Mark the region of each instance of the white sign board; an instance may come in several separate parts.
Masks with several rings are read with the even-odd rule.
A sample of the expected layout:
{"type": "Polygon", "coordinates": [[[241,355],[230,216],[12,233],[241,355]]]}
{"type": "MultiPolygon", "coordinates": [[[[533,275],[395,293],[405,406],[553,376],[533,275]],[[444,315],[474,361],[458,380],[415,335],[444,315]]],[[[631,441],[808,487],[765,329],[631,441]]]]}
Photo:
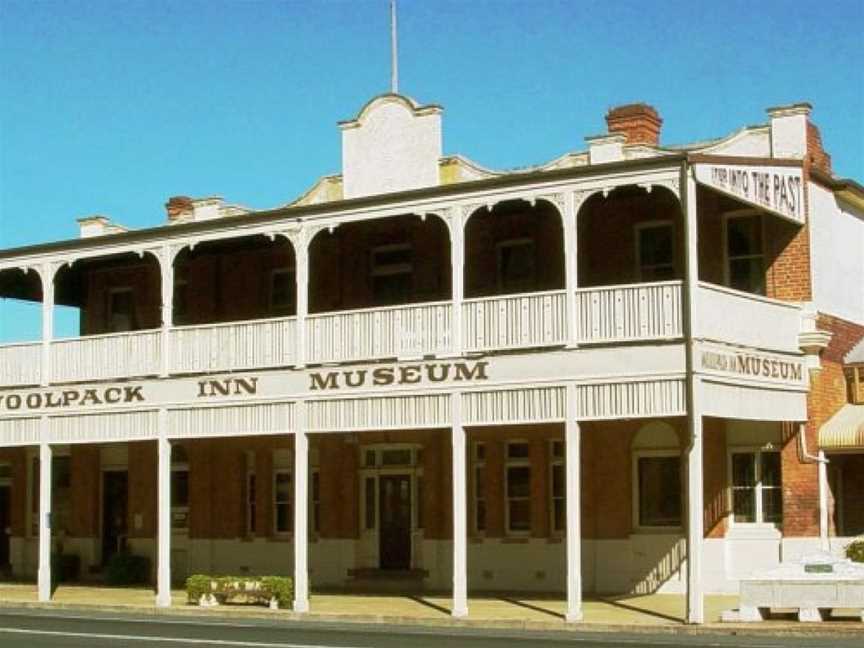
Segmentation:
{"type": "Polygon", "coordinates": [[[799,224],[803,224],[805,220],[804,189],[803,174],[801,168],[789,167],[699,163],[694,165],[695,177],[697,182],[799,224]]]}

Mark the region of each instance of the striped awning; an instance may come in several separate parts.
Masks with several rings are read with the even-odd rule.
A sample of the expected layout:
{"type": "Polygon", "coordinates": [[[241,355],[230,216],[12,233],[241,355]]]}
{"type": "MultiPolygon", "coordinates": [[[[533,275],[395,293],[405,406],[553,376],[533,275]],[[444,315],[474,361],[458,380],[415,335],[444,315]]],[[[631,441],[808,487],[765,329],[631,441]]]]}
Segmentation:
{"type": "Polygon", "coordinates": [[[840,450],[857,449],[864,450],[864,405],[846,404],[835,415],[820,428],[819,435],[819,447],[823,450],[840,450]]]}

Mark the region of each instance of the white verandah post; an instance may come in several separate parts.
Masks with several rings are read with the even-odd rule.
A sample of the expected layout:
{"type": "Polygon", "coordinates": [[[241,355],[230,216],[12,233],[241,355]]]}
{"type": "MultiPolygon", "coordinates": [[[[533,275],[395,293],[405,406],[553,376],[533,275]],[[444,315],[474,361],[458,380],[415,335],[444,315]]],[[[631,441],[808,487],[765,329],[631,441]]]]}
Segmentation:
{"type": "MultiPolygon", "coordinates": [[[[38,548],[38,601],[47,602],[51,600],[52,592],[51,558],[52,475],[52,447],[47,443],[42,442],[39,447],[39,515],[38,548]]],[[[46,432],[47,420],[42,418],[43,434],[46,432]]]]}
{"type": "Polygon", "coordinates": [[[296,405],[296,424],[294,434],[294,594],[293,611],[299,613],[309,612],[308,563],[308,488],[309,442],[306,430],[305,402],[299,401],[296,405]]]}
{"type": "Polygon", "coordinates": [[[301,230],[297,235],[289,237],[294,247],[295,258],[296,304],[296,343],[297,343],[295,364],[299,367],[305,366],[309,361],[307,348],[306,331],[309,303],[308,291],[309,277],[309,258],[308,251],[312,235],[308,230],[301,230]]]}
{"type": "Polygon", "coordinates": [[[576,393],[576,385],[567,385],[567,416],[565,427],[566,476],[565,481],[566,525],[567,608],[565,618],[567,622],[577,622],[582,620],[581,536],[581,435],[580,426],[577,420],[576,393]]]}
{"type": "Polygon", "coordinates": [[[574,192],[567,192],[565,196],[564,211],[562,215],[563,225],[565,263],[566,313],[566,324],[567,346],[576,347],[578,335],[576,303],[576,292],[578,285],[577,277],[578,273],[577,256],[578,252],[577,231],[577,222],[578,206],[574,192]]]}
{"type": "Polygon", "coordinates": [[[174,261],[175,257],[170,246],[163,245],[158,256],[161,273],[161,368],[160,376],[169,376],[172,367],[171,330],[174,324],[173,318],[174,282],[175,274],[174,261]]]}
{"type": "Polygon", "coordinates": [[[687,350],[687,378],[688,424],[690,440],[687,456],[687,622],[691,624],[704,624],[704,592],[702,578],[704,532],[703,445],[702,383],[695,371],[695,347],[694,338],[698,332],[699,305],[698,294],[699,285],[697,197],[696,192],[697,187],[688,164],[683,163],[681,180],[684,215],[686,250],[685,294],[687,306],[685,313],[685,330],[687,350]]]}
{"type": "Polygon", "coordinates": [[[452,314],[451,337],[451,351],[454,356],[459,357],[463,354],[464,347],[463,318],[464,288],[464,277],[465,241],[464,232],[465,220],[462,208],[456,207],[451,210],[448,222],[450,235],[451,253],[452,314]]]}
{"type": "Polygon", "coordinates": [[[451,395],[452,437],[452,472],[453,514],[453,595],[451,615],[455,618],[463,618],[468,615],[467,594],[467,505],[466,482],[466,438],[462,420],[462,394],[457,392],[451,395]]]}
{"type": "Polygon", "coordinates": [[[171,548],[171,444],[167,437],[167,410],[160,410],[158,416],[159,421],[157,475],[158,492],[157,505],[157,585],[156,606],[161,607],[171,607],[171,568],[170,564],[171,548]]]}
{"type": "Polygon", "coordinates": [[[51,383],[51,344],[54,336],[55,270],[51,263],[44,263],[38,272],[41,279],[43,295],[42,304],[42,350],[41,373],[41,383],[44,387],[51,383]]]}

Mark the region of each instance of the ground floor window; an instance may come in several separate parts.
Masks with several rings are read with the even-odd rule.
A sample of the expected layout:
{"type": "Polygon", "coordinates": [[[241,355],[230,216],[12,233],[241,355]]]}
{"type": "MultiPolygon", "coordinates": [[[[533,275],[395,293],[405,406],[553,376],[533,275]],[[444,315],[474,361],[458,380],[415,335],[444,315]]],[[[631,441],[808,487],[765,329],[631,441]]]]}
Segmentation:
{"type": "Polygon", "coordinates": [[[550,445],[550,495],[552,532],[558,534],[564,533],[566,529],[566,500],[565,445],[563,441],[552,441],[550,445]]]}
{"type": "Polygon", "coordinates": [[[171,516],[172,530],[188,530],[189,514],[189,467],[188,454],[184,446],[172,445],[171,450],[171,482],[170,486],[171,502],[171,516]]]}
{"type": "Polygon", "coordinates": [[[473,483],[474,505],[474,530],[478,533],[483,533],[486,529],[486,494],[485,490],[486,472],[485,457],[486,447],[483,442],[478,442],[474,444],[473,460],[473,483]]]}
{"type": "Polygon", "coordinates": [[[681,527],[682,520],[681,459],[678,453],[657,453],[636,455],[636,466],[638,527],[681,527]]]}
{"type": "Polygon", "coordinates": [[[529,446],[528,442],[509,442],[507,448],[506,478],[507,520],[507,528],[509,534],[528,534],[531,529],[531,472],[529,446]]]}
{"type": "Polygon", "coordinates": [[[732,499],[733,522],[738,523],[765,523],[778,524],[782,523],[782,494],[781,461],[779,451],[756,450],[754,451],[733,451],[731,455],[732,499]]]}
{"type": "Polygon", "coordinates": [[[275,533],[280,534],[286,534],[293,532],[293,482],[291,470],[279,469],[274,472],[274,515],[275,533]]]}

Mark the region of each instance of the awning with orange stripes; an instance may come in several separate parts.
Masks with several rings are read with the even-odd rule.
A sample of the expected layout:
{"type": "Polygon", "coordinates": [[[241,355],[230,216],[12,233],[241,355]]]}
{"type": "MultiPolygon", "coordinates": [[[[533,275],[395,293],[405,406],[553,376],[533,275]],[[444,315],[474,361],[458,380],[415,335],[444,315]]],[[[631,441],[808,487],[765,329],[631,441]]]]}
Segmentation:
{"type": "Polygon", "coordinates": [[[849,450],[856,449],[864,451],[864,405],[846,404],[835,415],[820,428],[819,435],[819,448],[827,451],[834,450],[849,450]]]}

